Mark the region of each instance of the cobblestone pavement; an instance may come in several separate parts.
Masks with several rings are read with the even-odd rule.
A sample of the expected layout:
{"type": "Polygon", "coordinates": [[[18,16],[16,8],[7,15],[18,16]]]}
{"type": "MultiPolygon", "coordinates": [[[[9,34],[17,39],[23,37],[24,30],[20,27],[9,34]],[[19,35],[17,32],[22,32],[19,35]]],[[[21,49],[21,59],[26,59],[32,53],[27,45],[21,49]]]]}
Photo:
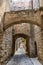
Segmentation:
{"type": "Polygon", "coordinates": [[[34,64],[34,62],[32,62],[30,58],[26,55],[16,55],[6,64],[8,65],[42,65],[40,64],[35,64],[37,63],[34,64]]]}

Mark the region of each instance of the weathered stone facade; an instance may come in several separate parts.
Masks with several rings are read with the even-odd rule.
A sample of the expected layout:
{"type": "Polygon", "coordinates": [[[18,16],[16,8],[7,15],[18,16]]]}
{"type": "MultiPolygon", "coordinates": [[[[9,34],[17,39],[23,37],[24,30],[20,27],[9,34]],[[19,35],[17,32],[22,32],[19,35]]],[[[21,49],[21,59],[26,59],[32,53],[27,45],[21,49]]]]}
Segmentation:
{"type": "Polygon", "coordinates": [[[28,23],[29,24],[23,23],[15,25],[14,26],[14,34],[22,33],[23,34],[30,36],[30,24],[28,23]]]}
{"type": "Polygon", "coordinates": [[[3,38],[3,44],[2,47],[3,45],[3,50],[4,52],[3,51],[4,57],[3,55],[3,60],[7,60],[11,55],[12,51],[11,47],[12,49],[12,29],[11,28],[7,29],[4,33],[3,38]]]}
{"type": "MultiPolygon", "coordinates": [[[[2,36],[2,43],[1,41],[2,45],[2,49],[3,47],[2,51],[1,55],[2,55],[1,61],[3,61],[3,62],[9,59],[9,58],[12,53],[12,28],[10,28],[6,30],[2,36]],[[3,57],[3,55],[4,55],[4,56],[3,57]]],[[[40,57],[42,56],[41,51],[42,53],[41,49],[42,47],[41,34],[41,28],[36,26],[36,28],[34,28],[34,31],[35,37],[33,41],[34,42],[35,40],[37,43],[37,52],[39,59],[43,59],[40,57]]],[[[14,25],[14,34],[16,34],[21,33],[29,36],[30,38],[31,39],[30,28],[30,24],[25,24],[27,23],[23,24],[25,25],[21,24],[14,25]],[[25,31],[26,31],[26,32],[25,33],[25,31]]],[[[32,54],[35,53],[35,49],[33,45],[35,43],[32,43],[32,46],[31,44],[31,40],[30,39],[29,45],[30,43],[30,53],[32,58],[32,54]],[[34,51],[32,49],[33,47],[34,51]],[[32,52],[31,53],[31,51],[32,51],[32,52]]],[[[34,25],[34,27],[35,27],[35,26],[34,25]]],[[[32,31],[33,31],[33,30],[32,29],[32,31]]]]}
{"type": "MultiPolygon", "coordinates": [[[[10,12],[10,8],[9,8],[9,1],[7,1],[6,0],[2,2],[3,5],[0,5],[0,24],[1,26],[0,26],[0,65],[4,65],[5,63],[3,63],[4,61],[8,60],[9,57],[10,57],[11,54],[12,54],[12,28],[9,28],[9,27],[11,27],[12,25],[14,25],[14,32],[15,34],[22,33],[28,35],[30,37],[29,44],[30,44],[30,54],[34,53],[35,52],[35,48],[34,48],[34,41],[36,41],[37,44],[37,56],[38,56],[38,58],[43,61],[43,19],[42,19],[43,18],[43,10],[33,11],[33,15],[34,15],[34,17],[31,17],[31,11],[28,12],[27,10],[24,12],[24,10],[21,12],[20,10],[19,12],[15,13],[15,12],[10,12]],[[30,28],[30,26],[31,24],[35,24],[38,25],[38,26],[35,26],[33,25],[33,28],[30,28]],[[27,22],[27,24],[23,24],[23,25],[17,23],[21,23],[22,22],[22,23],[26,23],[27,22]],[[8,12],[6,13],[7,15],[5,16],[5,14],[3,13],[8,12]],[[31,32],[33,32],[30,34],[30,29],[31,29],[31,32]],[[19,14],[19,19],[18,19],[18,14],[19,14]],[[19,25],[14,25],[15,23],[19,25]],[[3,27],[6,31],[3,30],[3,27]],[[29,16],[28,16],[28,13],[29,13],[29,16]],[[3,17],[3,14],[5,17],[3,17]],[[25,14],[23,14],[23,13],[25,13],[25,14]],[[8,15],[10,16],[8,17],[8,15]],[[17,18],[15,19],[15,17],[17,18]],[[30,22],[30,20],[32,21],[30,22]],[[8,27],[9,29],[7,29],[8,27]],[[31,37],[32,37],[32,40],[31,37]],[[33,41],[33,42],[30,42],[33,41]],[[16,15],[14,16],[14,15],[16,15]],[[22,15],[24,15],[22,16],[22,15]],[[16,21],[14,22],[14,21],[16,21]],[[29,24],[29,23],[31,23],[29,24]],[[38,26],[40,26],[38,27],[38,26]],[[22,12],[23,12],[23,13],[22,12]],[[14,13],[14,14],[13,14],[14,13]],[[20,14],[19,13],[20,13],[20,14]],[[22,14],[22,15],[21,15],[22,14]],[[25,15],[26,15],[26,16],[25,15]],[[25,17],[24,16],[25,16],[25,17]],[[30,18],[29,18],[30,17],[30,18]],[[42,17],[42,18],[41,17],[42,17]],[[33,22],[34,21],[34,22],[33,22]],[[32,35],[32,36],[31,35],[32,35]],[[34,36],[33,36],[34,35],[34,36]],[[33,38],[34,37],[34,38],[33,38]],[[31,44],[32,43],[32,44],[31,44]],[[32,52],[31,52],[32,51],[32,52]]],[[[39,6],[43,7],[43,4],[42,3],[43,1],[41,0],[41,3],[42,5],[39,6]]],[[[43,9],[43,8],[42,8],[43,9]]]]}
{"type": "Polygon", "coordinates": [[[35,40],[37,44],[37,52],[38,56],[40,56],[41,50],[40,51],[41,46],[40,48],[42,42],[41,41],[41,28],[36,26],[35,25],[34,31],[35,29],[35,40]]]}
{"type": "Polygon", "coordinates": [[[12,52],[12,29],[11,28],[5,31],[5,32],[0,34],[0,65],[3,64],[4,65],[6,60],[9,60],[10,57],[12,52]]]}

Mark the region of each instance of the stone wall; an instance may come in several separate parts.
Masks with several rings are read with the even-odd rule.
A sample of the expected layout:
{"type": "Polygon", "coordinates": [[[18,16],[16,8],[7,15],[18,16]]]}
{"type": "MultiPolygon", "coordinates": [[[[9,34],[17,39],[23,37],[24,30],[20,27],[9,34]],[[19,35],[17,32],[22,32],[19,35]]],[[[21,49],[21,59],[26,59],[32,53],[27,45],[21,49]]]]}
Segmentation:
{"type": "MultiPolygon", "coordinates": [[[[10,28],[5,31],[4,34],[0,33],[0,62],[2,62],[2,61],[4,62],[5,61],[9,58],[12,52],[12,29],[10,28]],[[2,42],[2,41],[4,41],[2,42]]],[[[43,23],[41,24],[42,25],[42,29],[40,27],[38,27],[37,26],[34,28],[35,30],[34,31],[35,32],[35,40],[37,44],[37,54],[38,54],[39,59],[43,60],[43,23]]],[[[14,31],[16,35],[17,33],[23,33],[23,34],[26,34],[30,36],[30,24],[22,24],[22,25],[19,24],[19,25],[16,25],[14,26],[15,31],[14,31]],[[24,25],[25,25],[25,26],[24,25]]],[[[7,0],[3,0],[2,5],[0,6],[0,22],[1,22],[1,20],[2,20],[3,16],[4,15],[4,12],[10,11],[10,9],[9,9],[9,2],[7,0]],[[8,3],[8,4],[7,3],[8,3]]],[[[40,0],[40,5],[42,7],[43,6],[43,0],[40,0]]],[[[32,48],[31,44],[30,45],[31,46],[30,52],[32,48]]],[[[31,41],[31,40],[30,40],[31,41]]],[[[31,42],[30,42],[31,43],[31,42]]],[[[0,64],[1,65],[1,64],[0,64]]],[[[4,64],[3,64],[4,65],[4,64]]]]}
{"type": "Polygon", "coordinates": [[[3,17],[4,13],[10,11],[9,4],[9,0],[1,0],[0,4],[1,2],[0,9],[0,23],[3,17]]]}
{"type": "Polygon", "coordinates": [[[40,0],[40,7],[43,7],[43,0],[40,0]]]}
{"type": "Polygon", "coordinates": [[[30,57],[34,57],[35,56],[35,52],[34,43],[35,39],[34,34],[34,26],[33,24],[31,28],[31,24],[27,23],[29,24],[25,23],[23,23],[21,24],[14,25],[14,34],[18,34],[19,33],[25,34],[29,36],[29,40],[30,52],[30,57]]]}
{"type": "MultiPolygon", "coordinates": [[[[3,55],[2,60],[3,62],[7,60],[8,60],[12,53],[12,28],[8,28],[4,33],[3,38],[3,43],[1,44],[3,49],[2,52],[2,57],[3,55]]],[[[42,42],[41,29],[40,27],[36,26],[34,26],[34,31],[35,39],[32,41],[36,41],[37,45],[37,55],[39,59],[42,59],[43,56],[42,53],[43,55],[42,50],[42,46],[43,48],[42,42]]],[[[30,32],[30,24],[24,24],[26,23],[22,24],[14,25],[14,34],[16,34],[20,33],[25,34],[29,36],[30,36],[30,39],[31,37],[30,32]]],[[[31,44],[31,40],[30,41],[29,43],[30,47],[30,52],[33,47],[34,47],[33,44],[31,44]]],[[[32,51],[33,53],[35,52],[33,51],[32,51]]],[[[34,49],[35,49],[36,48],[34,48],[34,49]]]]}
{"type": "Polygon", "coordinates": [[[23,23],[21,24],[14,25],[14,31],[15,29],[14,33],[16,34],[20,33],[25,34],[29,36],[30,36],[30,24],[28,23],[29,24],[23,23]]]}
{"type": "Polygon", "coordinates": [[[42,51],[41,50],[42,46],[42,42],[41,37],[42,39],[41,32],[41,28],[37,26],[35,26],[34,30],[35,28],[35,40],[37,44],[37,54],[39,59],[41,59],[42,53],[41,55],[42,51]]]}
{"type": "Polygon", "coordinates": [[[10,57],[12,53],[12,28],[7,29],[4,33],[3,38],[3,44],[2,45],[3,49],[2,53],[3,51],[3,59],[2,57],[3,61],[5,61],[9,60],[10,57]]]}

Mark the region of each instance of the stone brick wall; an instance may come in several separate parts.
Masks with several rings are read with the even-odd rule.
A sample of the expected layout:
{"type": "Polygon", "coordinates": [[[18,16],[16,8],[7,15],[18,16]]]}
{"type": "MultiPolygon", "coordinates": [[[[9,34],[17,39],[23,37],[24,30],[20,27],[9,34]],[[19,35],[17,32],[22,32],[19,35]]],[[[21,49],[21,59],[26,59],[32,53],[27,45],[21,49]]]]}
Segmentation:
{"type": "Polygon", "coordinates": [[[43,0],[40,0],[40,7],[43,7],[43,0]]]}
{"type": "Polygon", "coordinates": [[[3,51],[2,44],[3,39],[3,35],[0,31],[0,65],[1,65],[3,61],[2,56],[3,58],[2,51],[3,51]]]}
{"type": "Polygon", "coordinates": [[[3,58],[2,57],[3,61],[9,60],[10,57],[12,53],[12,28],[10,28],[8,29],[4,32],[3,38],[3,42],[2,46],[3,48],[3,52],[2,50],[3,54],[2,52],[3,58]]]}
{"type": "Polygon", "coordinates": [[[24,23],[20,24],[14,25],[14,29],[15,31],[14,32],[15,34],[22,33],[27,35],[30,36],[30,24],[28,23],[29,24],[24,23]]]}
{"type": "Polygon", "coordinates": [[[0,0],[3,2],[0,2],[1,3],[0,10],[0,23],[3,17],[4,13],[10,11],[9,4],[9,0],[0,0]]]}
{"type": "Polygon", "coordinates": [[[40,57],[43,62],[43,15],[42,13],[41,20],[41,43],[42,41],[40,48],[41,46],[40,50],[41,49],[40,57]]]}
{"type": "MultiPolygon", "coordinates": [[[[12,28],[8,28],[4,33],[3,36],[3,40],[2,44],[1,44],[3,49],[2,52],[2,56],[3,56],[1,60],[4,61],[8,60],[12,53],[12,28]]],[[[41,32],[41,28],[37,26],[34,26],[34,31],[35,39],[32,41],[36,41],[37,45],[37,54],[40,60],[41,59],[42,59],[43,56],[42,51],[42,46],[43,48],[42,43],[42,39],[41,32]]],[[[30,35],[30,24],[17,24],[19,25],[14,25],[14,34],[23,33],[23,34],[27,34],[29,37],[30,35]]],[[[31,40],[29,41],[30,47],[30,52],[33,47],[34,47],[33,44],[31,44],[31,40]]],[[[32,51],[33,53],[35,52],[33,51],[32,51]]],[[[30,38],[31,38],[32,37],[30,37],[30,38]]],[[[34,49],[35,49],[36,48],[34,48],[34,49]]]]}
{"type": "Polygon", "coordinates": [[[17,25],[14,25],[14,34],[18,34],[19,33],[25,34],[29,36],[29,45],[30,45],[30,56],[33,57],[35,56],[34,40],[35,41],[35,38],[34,38],[34,25],[32,25],[32,27],[30,27],[31,24],[28,23],[27,25],[26,23],[18,24],[17,25]],[[32,28],[33,27],[33,28],[32,28]],[[30,30],[31,30],[31,31],[30,30]],[[31,33],[30,32],[31,32],[31,33]],[[32,39],[31,38],[32,38],[32,39]]]}
{"type": "Polygon", "coordinates": [[[38,58],[41,59],[42,53],[41,55],[42,51],[41,50],[42,46],[42,42],[41,37],[42,39],[41,32],[41,28],[37,26],[35,26],[34,30],[35,28],[35,40],[37,44],[37,50],[38,58]]]}

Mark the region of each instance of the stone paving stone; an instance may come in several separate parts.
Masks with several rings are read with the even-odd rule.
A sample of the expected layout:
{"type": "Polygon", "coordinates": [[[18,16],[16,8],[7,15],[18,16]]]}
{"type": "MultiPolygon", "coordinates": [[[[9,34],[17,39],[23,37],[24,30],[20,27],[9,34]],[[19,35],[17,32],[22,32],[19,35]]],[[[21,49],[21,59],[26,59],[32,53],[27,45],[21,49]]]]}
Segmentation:
{"type": "Polygon", "coordinates": [[[42,65],[38,60],[37,58],[31,58],[31,60],[34,64],[35,65],[42,65]]]}
{"type": "MultiPolygon", "coordinates": [[[[13,56],[13,58],[6,64],[9,65],[35,65],[37,64],[36,63],[31,61],[32,59],[31,59],[26,55],[17,55],[13,56]],[[34,63],[35,63],[35,64],[34,64],[34,63]]],[[[37,65],[39,65],[38,63],[37,65]]],[[[33,59],[33,60],[34,60],[35,59],[33,59]]],[[[41,65],[41,64],[40,63],[40,65],[41,65]]]]}

